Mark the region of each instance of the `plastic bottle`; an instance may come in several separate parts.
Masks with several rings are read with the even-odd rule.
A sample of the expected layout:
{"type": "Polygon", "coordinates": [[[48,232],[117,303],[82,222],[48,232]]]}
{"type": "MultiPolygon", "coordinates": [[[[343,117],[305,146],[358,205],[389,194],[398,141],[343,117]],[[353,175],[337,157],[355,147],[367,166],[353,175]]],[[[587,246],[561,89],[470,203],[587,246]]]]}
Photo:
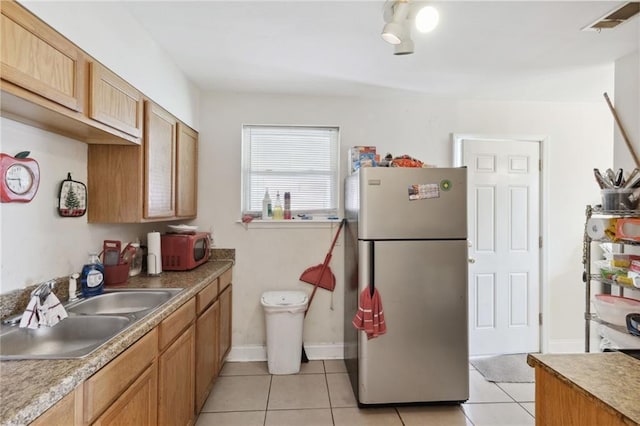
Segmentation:
{"type": "Polygon", "coordinates": [[[131,277],[140,274],[142,269],[143,251],[141,247],[139,242],[135,242],[130,245],[134,248],[134,252],[131,258],[130,264],[129,275],[131,277]]]}
{"type": "Polygon", "coordinates": [[[104,266],[100,263],[97,253],[89,253],[89,260],[87,264],[83,266],[81,274],[81,279],[82,293],[84,297],[91,297],[102,293],[104,288],[104,266]]]}
{"type": "Polygon", "coordinates": [[[273,219],[276,220],[282,220],[284,216],[283,215],[283,209],[282,204],[280,198],[279,191],[278,191],[276,196],[276,200],[275,204],[273,208],[273,219]]]}
{"type": "Polygon", "coordinates": [[[262,206],[262,220],[268,220],[272,219],[273,214],[272,209],[272,202],[270,196],[268,192],[268,188],[266,188],[262,206]]]}
{"type": "Polygon", "coordinates": [[[284,195],[284,219],[290,219],[292,218],[291,213],[291,209],[290,192],[285,192],[284,195]]]}

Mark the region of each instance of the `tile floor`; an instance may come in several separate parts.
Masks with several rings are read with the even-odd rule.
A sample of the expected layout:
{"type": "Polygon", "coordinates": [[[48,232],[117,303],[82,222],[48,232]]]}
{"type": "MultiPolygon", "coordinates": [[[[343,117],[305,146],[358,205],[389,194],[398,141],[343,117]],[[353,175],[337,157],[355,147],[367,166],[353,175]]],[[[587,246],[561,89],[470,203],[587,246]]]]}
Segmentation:
{"type": "Polygon", "coordinates": [[[226,363],[197,421],[196,426],[326,426],[390,425],[477,426],[517,426],[534,425],[534,383],[493,383],[485,381],[481,374],[470,366],[470,397],[467,403],[457,406],[419,406],[358,409],[343,360],[323,360],[302,364],[300,373],[296,375],[270,375],[265,362],[226,363]]]}

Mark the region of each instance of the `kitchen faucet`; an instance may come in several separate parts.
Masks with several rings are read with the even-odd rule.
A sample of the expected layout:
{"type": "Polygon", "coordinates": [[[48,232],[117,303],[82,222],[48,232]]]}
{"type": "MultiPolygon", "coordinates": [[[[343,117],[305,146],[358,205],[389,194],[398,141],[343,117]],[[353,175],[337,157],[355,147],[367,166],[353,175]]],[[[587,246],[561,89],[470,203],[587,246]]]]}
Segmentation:
{"type": "Polygon", "coordinates": [[[46,282],[39,285],[36,289],[31,292],[31,297],[38,296],[41,304],[44,304],[46,299],[50,295],[52,290],[55,288],[56,282],[55,280],[50,280],[46,282]]]}

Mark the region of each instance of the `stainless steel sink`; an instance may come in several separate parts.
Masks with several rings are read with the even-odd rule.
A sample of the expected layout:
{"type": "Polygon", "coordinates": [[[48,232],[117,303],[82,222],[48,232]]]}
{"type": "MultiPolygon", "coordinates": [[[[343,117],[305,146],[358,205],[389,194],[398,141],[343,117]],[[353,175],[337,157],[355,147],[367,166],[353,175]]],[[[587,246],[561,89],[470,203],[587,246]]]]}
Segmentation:
{"type": "Polygon", "coordinates": [[[66,308],[68,313],[87,315],[112,315],[131,314],[137,317],[140,313],[144,313],[159,306],[170,299],[182,289],[160,289],[158,290],[127,290],[108,292],[70,304],[66,308]]]}
{"type": "Polygon", "coordinates": [[[88,354],[94,350],[131,324],[131,319],[125,316],[91,316],[87,317],[68,317],[52,327],[33,329],[14,327],[6,333],[0,335],[0,359],[54,359],[79,358],[88,354]]]}
{"type": "Polygon", "coordinates": [[[117,334],[146,316],[179,293],[183,289],[124,289],[109,291],[99,295],[69,303],[65,307],[69,316],[54,326],[35,329],[20,328],[16,325],[0,328],[0,360],[35,359],[60,359],[81,358],[88,355],[117,335],[117,334]]]}

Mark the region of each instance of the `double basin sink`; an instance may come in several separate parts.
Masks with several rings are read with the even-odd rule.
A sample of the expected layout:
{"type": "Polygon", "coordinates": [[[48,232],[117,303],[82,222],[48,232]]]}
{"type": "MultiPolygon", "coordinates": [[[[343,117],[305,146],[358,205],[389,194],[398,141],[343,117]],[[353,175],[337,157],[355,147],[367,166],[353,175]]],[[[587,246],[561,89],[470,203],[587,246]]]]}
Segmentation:
{"type": "Polygon", "coordinates": [[[183,289],[166,289],[126,289],[106,292],[99,295],[68,303],[64,306],[69,316],[54,326],[35,329],[20,328],[16,325],[0,329],[0,360],[39,359],[69,359],[85,357],[115,337],[121,332],[147,316],[179,293],[183,289]]]}

